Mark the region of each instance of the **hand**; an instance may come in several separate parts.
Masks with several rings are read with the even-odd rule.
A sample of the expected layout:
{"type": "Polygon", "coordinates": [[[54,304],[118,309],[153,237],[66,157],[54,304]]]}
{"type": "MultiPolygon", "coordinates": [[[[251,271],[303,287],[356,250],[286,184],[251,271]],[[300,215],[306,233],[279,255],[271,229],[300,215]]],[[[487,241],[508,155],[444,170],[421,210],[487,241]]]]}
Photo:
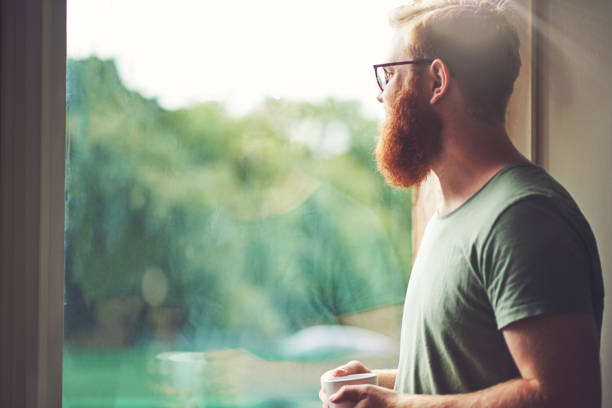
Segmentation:
{"type": "Polygon", "coordinates": [[[321,389],[319,393],[319,397],[322,402],[323,408],[329,408],[327,401],[328,397],[323,386],[323,384],[327,379],[335,377],[345,376],[353,374],[368,373],[373,372],[360,362],[353,360],[348,363],[326,372],[322,375],[320,380],[321,384],[321,389]]]}
{"type": "Polygon", "coordinates": [[[330,397],[330,402],[337,404],[350,402],[354,408],[397,408],[402,407],[404,400],[403,396],[387,388],[382,387],[369,384],[364,385],[345,385],[337,392],[330,397]]]}

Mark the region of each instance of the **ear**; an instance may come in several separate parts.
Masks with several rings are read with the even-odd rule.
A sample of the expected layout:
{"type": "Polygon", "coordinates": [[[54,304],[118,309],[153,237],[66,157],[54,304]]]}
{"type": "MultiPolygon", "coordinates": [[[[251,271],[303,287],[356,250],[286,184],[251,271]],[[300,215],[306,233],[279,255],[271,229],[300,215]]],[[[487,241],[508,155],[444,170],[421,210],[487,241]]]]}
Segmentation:
{"type": "Polygon", "coordinates": [[[451,77],[449,68],[442,60],[438,58],[431,63],[429,67],[429,74],[431,86],[431,93],[430,104],[433,105],[440,102],[445,97],[449,90],[450,80],[451,77]]]}

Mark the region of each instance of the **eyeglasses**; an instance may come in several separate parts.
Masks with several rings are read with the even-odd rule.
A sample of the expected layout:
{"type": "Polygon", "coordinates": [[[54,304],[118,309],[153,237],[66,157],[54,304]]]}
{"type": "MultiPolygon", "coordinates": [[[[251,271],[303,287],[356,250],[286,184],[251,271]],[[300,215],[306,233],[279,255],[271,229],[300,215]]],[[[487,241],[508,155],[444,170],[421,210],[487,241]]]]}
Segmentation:
{"type": "Polygon", "coordinates": [[[428,59],[423,59],[419,60],[415,60],[395,62],[373,65],[377,82],[382,92],[390,79],[390,75],[385,68],[387,67],[399,65],[416,64],[430,63],[434,60],[428,59]]]}

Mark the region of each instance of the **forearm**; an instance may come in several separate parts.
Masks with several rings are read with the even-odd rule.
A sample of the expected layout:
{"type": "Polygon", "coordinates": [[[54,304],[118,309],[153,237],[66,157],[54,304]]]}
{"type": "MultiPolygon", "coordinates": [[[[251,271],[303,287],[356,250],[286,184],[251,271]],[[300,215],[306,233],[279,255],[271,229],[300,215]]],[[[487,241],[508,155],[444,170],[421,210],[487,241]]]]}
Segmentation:
{"type": "Polygon", "coordinates": [[[531,408],[562,407],[562,401],[560,404],[555,402],[544,394],[536,382],[523,379],[514,379],[476,392],[464,394],[442,395],[404,395],[402,407],[411,408],[521,408],[531,408]]]}
{"type": "Polygon", "coordinates": [[[397,369],[375,369],[371,370],[378,375],[378,385],[386,388],[393,389],[395,385],[395,382],[397,373],[397,369]]]}

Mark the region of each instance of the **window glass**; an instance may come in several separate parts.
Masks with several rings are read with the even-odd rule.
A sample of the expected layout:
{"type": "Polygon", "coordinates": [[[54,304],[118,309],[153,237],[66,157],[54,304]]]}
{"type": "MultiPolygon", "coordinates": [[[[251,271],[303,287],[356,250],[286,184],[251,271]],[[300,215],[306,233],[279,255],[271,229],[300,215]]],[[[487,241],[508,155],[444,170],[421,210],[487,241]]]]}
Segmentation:
{"type": "Polygon", "coordinates": [[[318,1],[98,1],[72,0],[68,2],[66,258],[63,402],[65,407],[310,407],[318,406],[318,375],[334,366],[356,357],[373,366],[397,364],[397,331],[382,321],[400,324],[394,311],[401,308],[411,261],[411,192],[391,190],[377,172],[373,154],[383,109],[375,102],[377,87],[371,64],[381,62],[386,50],[386,13],[392,2],[318,1]]]}

